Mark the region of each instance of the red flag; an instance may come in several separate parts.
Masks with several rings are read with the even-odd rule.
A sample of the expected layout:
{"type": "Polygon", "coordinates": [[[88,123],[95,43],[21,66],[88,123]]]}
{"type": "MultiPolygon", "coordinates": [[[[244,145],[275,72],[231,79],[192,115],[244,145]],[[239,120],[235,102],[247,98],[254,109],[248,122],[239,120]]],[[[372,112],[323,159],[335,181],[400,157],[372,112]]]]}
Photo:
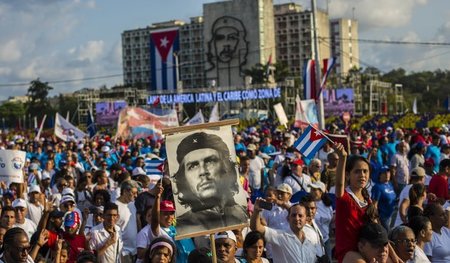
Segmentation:
{"type": "Polygon", "coordinates": [[[348,135],[343,134],[345,135],[334,134],[324,133],[327,137],[335,143],[341,143],[344,147],[345,151],[348,153],[350,153],[350,141],[348,135]]]}

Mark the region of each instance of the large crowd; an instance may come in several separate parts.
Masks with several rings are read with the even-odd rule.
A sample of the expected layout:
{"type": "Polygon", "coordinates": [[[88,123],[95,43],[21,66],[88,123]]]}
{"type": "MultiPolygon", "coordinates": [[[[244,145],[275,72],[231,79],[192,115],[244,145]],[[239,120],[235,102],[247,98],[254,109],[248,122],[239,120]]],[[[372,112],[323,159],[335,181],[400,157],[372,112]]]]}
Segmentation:
{"type": "MultiPolygon", "coordinates": [[[[297,129],[281,130],[268,122],[261,122],[256,125],[239,130],[233,128],[233,132],[239,181],[247,199],[248,225],[241,228],[177,240],[176,208],[167,163],[161,175],[149,175],[145,168],[146,160],[163,160],[167,158],[165,140],[113,138],[106,134],[80,140],[62,141],[53,136],[37,140],[31,135],[9,134],[1,136],[0,148],[26,151],[26,162],[24,166],[24,183],[0,183],[1,203],[0,230],[0,262],[71,262],[131,262],[212,262],[215,255],[218,262],[264,262],[285,263],[310,262],[450,262],[450,221],[449,216],[450,134],[448,129],[429,129],[405,130],[392,128],[351,131],[349,146],[329,141],[318,151],[313,159],[306,158],[292,146],[303,131],[297,129]]],[[[210,169],[212,161],[196,162],[204,170],[210,169]]],[[[200,150],[214,151],[214,147],[202,145],[200,150]]],[[[225,176],[209,173],[210,178],[225,176]]],[[[344,131],[329,131],[336,134],[344,131]]]]}

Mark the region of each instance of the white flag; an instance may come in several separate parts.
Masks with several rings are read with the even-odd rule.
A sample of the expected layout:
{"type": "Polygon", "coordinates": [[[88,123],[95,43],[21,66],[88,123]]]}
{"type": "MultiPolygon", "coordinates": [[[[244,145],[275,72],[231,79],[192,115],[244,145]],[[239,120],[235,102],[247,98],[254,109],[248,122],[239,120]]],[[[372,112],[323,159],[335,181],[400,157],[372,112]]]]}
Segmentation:
{"type": "Polygon", "coordinates": [[[417,98],[415,98],[413,103],[412,110],[414,114],[418,114],[417,105],[417,98]]]}
{"type": "Polygon", "coordinates": [[[298,127],[299,128],[304,129],[310,124],[316,127],[318,124],[317,110],[315,102],[316,101],[312,99],[308,100],[300,100],[299,96],[297,94],[296,103],[295,118],[295,122],[294,127],[298,127]]]}
{"type": "Polygon", "coordinates": [[[205,123],[204,117],[201,110],[199,110],[199,112],[190,119],[186,124],[187,125],[201,124],[205,123]]]}
{"type": "Polygon", "coordinates": [[[42,120],[37,134],[35,138],[35,141],[39,141],[41,133],[42,133],[43,127],[47,116],[46,114],[44,115],[42,120]]]}
{"type": "Polygon", "coordinates": [[[287,127],[288,119],[285,112],[283,107],[281,103],[278,103],[273,106],[276,114],[281,125],[287,127]]]}
{"type": "Polygon", "coordinates": [[[75,126],[65,119],[58,113],[56,113],[55,122],[55,130],[54,132],[57,137],[65,141],[79,141],[88,135],[85,134],[85,133],[80,130],[75,126]]]}
{"type": "Polygon", "coordinates": [[[218,103],[216,103],[213,108],[210,115],[209,122],[216,122],[220,120],[219,112],[218,103]]]}

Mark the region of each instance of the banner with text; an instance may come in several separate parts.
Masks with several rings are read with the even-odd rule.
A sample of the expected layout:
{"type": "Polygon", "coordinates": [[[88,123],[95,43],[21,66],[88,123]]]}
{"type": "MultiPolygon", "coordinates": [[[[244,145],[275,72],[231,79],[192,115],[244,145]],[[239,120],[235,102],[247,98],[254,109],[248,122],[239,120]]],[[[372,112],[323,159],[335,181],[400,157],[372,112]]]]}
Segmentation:
{"type": "Polygon", "coordinates": [[[14,150],[0,150],[0,181],[4,181],[8,185],[11,183],[23,183],[24,178],[23,177],[23,172],[22,170],[24,166],[26,158],[26,152],[22,151],[14,150]]]}
{"type": "Polygon", "coordinates": [[[242,90],[222,91],[210,92],[188,93],[158,95],[149,96],[147,99],[147,104],[152,104],[158,97],[161,104],[186,103],[198,103],[221,102],[249,100],[270,99],[281,98],[281,88],[277,87],[275,88],[256,89],[242,90]]]}

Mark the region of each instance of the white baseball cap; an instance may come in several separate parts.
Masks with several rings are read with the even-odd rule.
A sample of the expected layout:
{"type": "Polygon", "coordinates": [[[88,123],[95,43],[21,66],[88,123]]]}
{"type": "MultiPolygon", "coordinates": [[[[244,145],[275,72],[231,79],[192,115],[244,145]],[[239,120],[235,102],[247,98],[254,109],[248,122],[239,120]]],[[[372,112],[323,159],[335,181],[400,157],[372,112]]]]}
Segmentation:
{"type": "Polygon", "coordinates": [[[309,185],[310,187],[316,189],[320,189],[324,194],[326,191],[326,187],[324,183],[320,181],[315,181],[317,182],[312,183],[309,185]]]}
{"type": "Polygon", "coordinates": [[[30,187],[28,191],[28,193],[31,193],[36,192],[41,193],[41,189],[40,189],[39,185],[34,185],[30,187]]]}
{"type": "Polygon", "coordinates": [[[19,199],[15,199],[12,204],[13,208],[22,207],[27,208],[27,203],[24,199],[18,198],[19,199]]]}
{"type": "Polygon", "coordinates": [[[214,237],[215,240],[220,239],[227,239],[227,238],[231,239],[236,243],[237,243],[237,239],[234,233],[230,230],[229,230],[225,232],[216,233],[214,237]]]}

